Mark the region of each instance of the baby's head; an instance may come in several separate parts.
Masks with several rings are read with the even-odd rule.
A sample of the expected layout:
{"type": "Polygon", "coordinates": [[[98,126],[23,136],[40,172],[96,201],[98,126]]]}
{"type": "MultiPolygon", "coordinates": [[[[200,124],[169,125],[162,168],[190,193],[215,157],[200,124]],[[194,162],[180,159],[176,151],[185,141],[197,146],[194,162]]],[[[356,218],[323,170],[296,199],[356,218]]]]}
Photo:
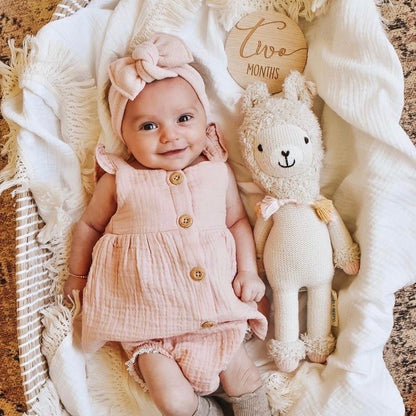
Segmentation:
{"type": "Polygon", "coordinates": [[[137,46],[130,57],[118,59],[110,65],[109,72],[111,84],[108,97],[111,115],[112,126],[119,139],[123,141],[138,161],[143,165],[151,168],[182,169],[181,163],[168,163],[166,168],[162,162],[166,159],[173,161],[179,157],[189,153],[189,158],[205,144],[205,132],[209,110],[209,105],[202,76],[188,64],[193,60],[192,55],[181,39],[172,35],[158,33],[154,35],[151,39],[137,46]],[[165,155],[155,160],[147,160],[146,156],[165,155]],[[203,136],[198,141],[195,136],[203,136]],[[150,152],[152,146],[154,151],[150,152]]]}

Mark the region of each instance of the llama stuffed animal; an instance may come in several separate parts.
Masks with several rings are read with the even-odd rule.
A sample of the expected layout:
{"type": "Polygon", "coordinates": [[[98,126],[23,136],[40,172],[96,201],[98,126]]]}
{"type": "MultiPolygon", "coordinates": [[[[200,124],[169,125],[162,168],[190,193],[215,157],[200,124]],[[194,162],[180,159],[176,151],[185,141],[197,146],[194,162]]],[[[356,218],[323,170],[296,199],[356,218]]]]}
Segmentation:
{"type": "Polygon", "coordinates": [[[240,141],[243,157],[252,174],[254,180],[264,191],[266,195],[256,206],[257,217],[254,233],[259,260],[263,263],[266,275],[272,289],[274,310],[275,338],[269,341],[268,349],[280,371],[289,372],[295,370],[306,354],[312,362],[324,363],[335,346],[335,340],[331,332],[331,292],[334,267],[342,268],[347,274],[356,274],[359,269],[359,248],[352,240],[348,231],[331,201],[320,195],[320,172],[324,153],[319,123],[311,108],[315,86],[298,72],[292,71],[285,80],[282,97],[270,96],[265,84],[259,82],[248,86],[242,100],[242,110],[244,118],[240,130],[240,141]],[[307,288],[307,332],[299,337],[298,306],[298,293],[301,288],[307,288]]]}

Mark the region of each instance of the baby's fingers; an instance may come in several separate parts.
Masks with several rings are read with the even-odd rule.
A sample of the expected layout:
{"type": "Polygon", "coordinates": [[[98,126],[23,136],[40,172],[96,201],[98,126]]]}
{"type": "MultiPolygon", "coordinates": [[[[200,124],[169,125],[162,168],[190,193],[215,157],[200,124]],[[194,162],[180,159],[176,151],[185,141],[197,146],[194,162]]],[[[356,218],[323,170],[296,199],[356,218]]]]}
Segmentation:
{"type": "Polygon", "coordinates": [[[262,280],[258,279],[253,287],[253,301],[254,299],[257,303],[258,302],[264,297],[266,288],[264,283],[262,280]]]}
{"type": "Polygon", "coordinates": [[[242,285],[240,281],[236,279],[235,279],[233,283],[233,289],[236,296],[240,298],[242,297],[242,285]]]}
{"type": "Polygon", "coordinates": [[[264,294],[264,292],[265,291],[261,290],[261,287],[250,285],[245,285],[242,290],[241,299],[241,300],[245,302],[249,302],[253,301],[257,302],[261,300],[264,294]]]}
{"type": "Polygon", "coordinates": [[[243,302],[249,302],[254,300],[254,294],[251,289],[247,287],[243,287],[242,292],[240,297],[243,302]]]}
{"type": "Polygon", "coordinates": [[[259,290],[255,296],[254,301],[258,303],[259,302],[263,299],[265,291],[263,290],[260,291],[259,290]]]}

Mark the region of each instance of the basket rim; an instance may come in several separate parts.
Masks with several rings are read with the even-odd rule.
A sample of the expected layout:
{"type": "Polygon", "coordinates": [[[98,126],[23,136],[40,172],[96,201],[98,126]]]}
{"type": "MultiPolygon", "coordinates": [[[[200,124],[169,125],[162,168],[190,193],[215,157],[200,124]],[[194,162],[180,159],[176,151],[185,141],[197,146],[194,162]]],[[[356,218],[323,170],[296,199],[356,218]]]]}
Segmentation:
{"type": "MultiPolygon", "coordinates": [[[[28,413],[36,402],[39,393],[49,378],[47,361],[41,350],[43,328],[41,322],[42,317],[41,312],[55,300],[51,290],[52,280],[45,264],[52,256],[51,252],[41,246],[36,239],[37,234],[44,225],[37,208],[36,203],[30,191],[22,187],[14,190],[14,198],[16,202],[16,280],[17,328],[17,338],[19,359],[24,395],[28,413]]],[[[49,21],[55,21],[72,15],[89,4],[90,0],[62,0],[57,5],[49,21]]]]}

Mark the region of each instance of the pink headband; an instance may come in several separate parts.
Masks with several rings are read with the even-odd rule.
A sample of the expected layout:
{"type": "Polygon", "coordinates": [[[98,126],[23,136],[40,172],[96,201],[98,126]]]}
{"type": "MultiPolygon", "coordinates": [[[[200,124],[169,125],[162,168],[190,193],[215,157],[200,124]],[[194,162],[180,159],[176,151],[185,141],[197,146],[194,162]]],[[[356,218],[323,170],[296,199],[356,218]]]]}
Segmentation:
{"type": "Polygon", "coordinates": [[[111,122],[114,131],[122,141],[121,126],[125,110],[128,100],[134,100],[143,89],[146,84],[158,80],[180,76],[192,86],[204,108],[207,116],[209,115],[209,105],[203,80],[199,73],[188,64],[193,61],[191,52],[180,38],[169,34],[157,33],[134,49],[131,57],[120,58],[110,64],[109,69],[109,76],[111,83],[108,98],[111,116],[111,122]]]}

